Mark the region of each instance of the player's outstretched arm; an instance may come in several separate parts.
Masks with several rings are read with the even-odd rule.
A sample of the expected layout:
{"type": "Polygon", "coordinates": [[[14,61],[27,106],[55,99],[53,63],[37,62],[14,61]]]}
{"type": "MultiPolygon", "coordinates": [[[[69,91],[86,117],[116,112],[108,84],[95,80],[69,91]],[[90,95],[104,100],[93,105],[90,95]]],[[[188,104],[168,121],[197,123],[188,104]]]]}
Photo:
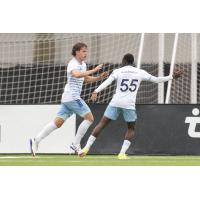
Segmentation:
{"type": "Polygon", "coordinates": [[[72,70],[72,76],[76,77],[77,78],[81,78],[86,77],[102,69],[103,65],[104,64],[101,64],[99,65],[93,69],[91,70],[86,71],[76,70],[72,70]]]}
{"type": "Polygon", "coordinates": [[[159,77],[151,76],[149,80],[150,82],[159,83],[165,82],[173,79],[176,79],[182,76],[183,72],[182,70],[175,70],[172,76],[171,75],[163,77],[159,77]]]}
{"type": "Polygon", "coordinates": [[[97,94],[104,89],[114,81],[114,77],[113,76],[109,76],[109,78],[100,85],[99,86],[97,89],[96,88],[92,94],[91,99],[92,101],[96,101],[97,97],[97,94]]]}
{"type": "Polygon", "coordinates": [[[85,82],[88,83],[99,81],[105,79],[107,76],[108,78],[109,72],[104,72],[102,73],[98,76],[94,77],[95,76],[86,76],[85,78],[85,82]]]}

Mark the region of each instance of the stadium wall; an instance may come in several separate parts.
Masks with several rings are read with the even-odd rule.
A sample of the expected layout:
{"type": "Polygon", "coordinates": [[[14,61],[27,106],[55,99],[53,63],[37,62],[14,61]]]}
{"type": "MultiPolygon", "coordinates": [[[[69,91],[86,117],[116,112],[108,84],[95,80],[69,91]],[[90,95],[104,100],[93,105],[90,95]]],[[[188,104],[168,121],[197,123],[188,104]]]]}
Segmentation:
{"type": "MultiPolygon", "coordinates": [[[[57,110],[59,105],[0,105],[0,149],[0,153],[30,153],[29,139],[37,135],[42,128],[48,123],[53,120],[56,115],[57,110]]],[[[75,114],[69,118],[62,128],[58,129],[53,133],[49,135],[46,139],[41,142],[38,153],[72,153],[69,147],[72,141],[72,139],[75,134],[75,114]]]]}
{"type": "MultiPolygon", "coordinates": [[[[71,58],[71,49],[74,44],[81,41],[88,44],[89,50],[88,61],[93,64],[104,62],[115,63],[120,63],[124,53],[122,53],[121,48],[124,44],[128,45],[131,44],[135,47],[137,44],[134,38],[139,38],[140,34],[136,33],[101,34],[91,33],[20,33],[0,33],[0,48],[1,52],[3,52],[0,58],[1,68],[6,68],[14,66],[20,64],[28,64],[26,65],[34,64],[43,63],[45,59],[46,64],[52,63],[59,64],[66,64],[71,58]],[[117,48],[113,49],[112,54],[110,52],[110,47],[115,46],[113,45],[117,45],[117,48]]],[[[158,63],[158,45],[159,40],[158,37],[159,33],[146,33],[145,38],[144,49],[142,59],[142,63],[158,63]]],[[[172,51],[174,39],[174,33],[165,33],[165,53],[164,62],[171,62],[172,51]]],[[[190,57],[182,56],[178,58],[177,62],[191,62],[190,57]]],[[[187,32],[187,40],[190,40],[191,34],[187,32]]],[[[190,45],[187,45],[187,52],[191,52],[190,45]]],[[[134,53],[136,61],[137,61],[137,54],[134,53]]],[[[198,56],[198,62],[200,59],[198,56]]]]}
{"type": "MultiPolygon", "coordinates": [[[[127,153],[141,155],[145,154],[154,155],[200,155],[200,117],[199,115],[200,105],[137,105],[137,110],[138,118],[136,128],[135,140],[132,144],[127,153]]],[[[104,130],[100,136],[96,141],[91,149],[90,154],[115,154],[120,151],[123,140],[126,130],[126,125],[121,117],[119,120],[113,122],[104,130]]],[[[82,145],[85,145],[87,139],[92,130],[98,122],[102,116],[107,105],[90,105],[95,117],[95,121],[83,141],[82,145]]],[[[81,122],[80,118],[77,118],[77,126],[81,122]]]]}
{"type": "MultiPolygon", "coordinates": [[[[200,114],[199,116],[200,105],[137,105],[137,110],[138,118],[136,128],[135,140],[129,149],[127,153],[131,154],[142,155],[146,154],[153,155],[200,155],[200,114]]],[[[34,136],[49,122],[54,118],[58,109],[59,105],[0,105],[0,153],[30,153],[29,144],[29,139],[34,136]]],[[[63,127],[57,130],[42,141],[38,153],[72,153],[69,147],[75,134],[75,130],[82,120],[78,117],[76,118],[74,114],[70,119],[67,120],[63,127]]],[[[90,152],[92,154],[117,154],[121,147],[126,130],[126,125],[121,117],[117,121],[113,121],[102,133],[93,146],[90,152]]],[[[102,116],[107,105],[99,104],[91,104],[90,107],[95,117],[95,121],[83,139],[82,146],[84,146],[92,130],[99,121],[102,116]]]]}

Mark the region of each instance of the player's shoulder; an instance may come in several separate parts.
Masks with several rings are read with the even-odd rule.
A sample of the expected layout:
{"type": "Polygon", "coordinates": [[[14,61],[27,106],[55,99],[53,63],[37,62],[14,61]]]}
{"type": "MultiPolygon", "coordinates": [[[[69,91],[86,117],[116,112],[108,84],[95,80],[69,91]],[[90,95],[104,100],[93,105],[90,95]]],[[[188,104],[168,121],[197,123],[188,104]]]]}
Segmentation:
{"type": "Polygon", "coordinates": [[[140,69],[140,75],[139,75],[142,79],[147,80],[149,80],[151,76],[151,74],[149,74],[146,70],[140,69]]]}
{"type": "Polygon", "coordinates": [[[142,74],[147,73],[147,71],[143,69],[138,69],[138,72],[142,74]]]}
{"type": "Polygon", "coordinates": [[[119,72],[119,70],[122,68],[118,68],[113,70],[114,73],[119,72]]]}
{"type": "Polygon", "coordinates": [[[114,69],[111,74],[112,75],[116,75],[119,71],[119,69],[114,69]]]}
{"type": "Polygon", "coordinates": [[[68,66],[76,65],[77,64],[77,60],[74,58],[73,58],[69,61],[68,66]]]}
{"type": "Polygon", "coordinates": [[[77,63],[75,59],[73,57],[68,63],[67,67],[67,71],[69,74],[72,70],[77,68],[77,63]]]}
{"type": "Polygon", "coordinates": [[[86,67],[86,64],[83,60],[82,63],[79,63],[78,60],[77,60],[74,58],[73,58],[69,61],[68,65],[72,66],[70,65],[74,66],[75,65],[81,66],[81,65],[85,67],[86,67]]]}

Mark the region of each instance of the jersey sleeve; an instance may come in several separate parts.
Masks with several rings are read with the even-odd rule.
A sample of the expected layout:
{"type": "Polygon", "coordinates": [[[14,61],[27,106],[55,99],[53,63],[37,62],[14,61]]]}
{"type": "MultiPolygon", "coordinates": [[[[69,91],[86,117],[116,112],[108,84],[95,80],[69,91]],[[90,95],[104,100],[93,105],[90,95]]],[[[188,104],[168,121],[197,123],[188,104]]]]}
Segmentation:
{"type": "Polygon", "coordinates": [[[67,68],[67,72],[70,73],[73,71],[71,70],[79,70],[79,69],[78,65],[74,63],[69,63],[71,64],[68,64],[67,68]]]}
{"type": "Polygon", "coordinates": [[[114,75],[114,73],[112,73],[107,80],[102,83],[96,90],[95,88],[95,92],[99,93],[101,91],[107,87],[109,85],[115,80],[114,75]]]}
{"type": "Polygon", "coordinates": [[[153,76],[144,70],[141,70],[141,79],[145,81],[149,81],[151,78],[153,76]]]}
{"type": "Polygon", "coordinates": [[[169,75],[169,76],[162,77],[158,77],[152,76],[151,77],[149,81],[151,82],[158,83],[165,82],[173,79],[173,76],[169,75]]]}
{"type": "Polygon", "coordinates": [[[110,76],[113,80],[116,80],[117,78],[117,69],[113,71],[110,76]]]}

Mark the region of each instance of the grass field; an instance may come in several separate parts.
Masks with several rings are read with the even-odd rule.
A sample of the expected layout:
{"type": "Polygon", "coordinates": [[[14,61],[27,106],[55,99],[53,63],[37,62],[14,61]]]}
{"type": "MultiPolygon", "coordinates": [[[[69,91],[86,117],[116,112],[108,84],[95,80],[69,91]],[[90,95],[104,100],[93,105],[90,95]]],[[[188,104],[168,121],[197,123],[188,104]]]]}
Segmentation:
{"type": "Polygon", "coordinates": [[[28,155],[21,155],[23,154],[18,155],[0,155],[0,166],[200,166],[200,156],[128,156],[131,158],[128,160],[118,160],[116,155],[89,155],[83,158],[79,158],[78,156],[74,155],[39,155],[35,157],[28,155]]]}

